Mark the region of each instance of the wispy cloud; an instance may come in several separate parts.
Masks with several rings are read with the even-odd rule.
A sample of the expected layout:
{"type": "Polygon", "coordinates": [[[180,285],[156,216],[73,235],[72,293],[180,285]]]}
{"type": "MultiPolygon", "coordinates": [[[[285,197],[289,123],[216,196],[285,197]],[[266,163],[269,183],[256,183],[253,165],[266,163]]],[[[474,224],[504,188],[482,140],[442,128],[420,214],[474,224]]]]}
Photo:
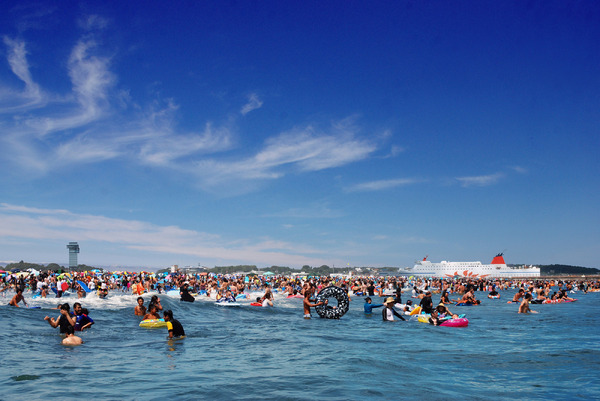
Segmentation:
{"type": "MultiPolygon", "coordinates": [[[[11,93],[0,90],[0,106],[5,105],[6,117],[0,120],[7,134],[0,137],[0,142],[7,155],[0,163],[7,162],[21,167],[20,172],[43,174],[75,164],[95,163],[119,158],[125,162],[170,169],[187,175],[203,189],[227,188],[229,193],[242,193],[255,189],[269,180],[280,178],[290,174],[299,174],[339,167],[365,159],[377,150],[376,139],[366,139],[361,135],[354,116],[334,121],[325,129],[318,129],[311,125],[276,133],[264,140],[261,148],[252,153],[223,154],[224,151],[235,149],[235,117],[224,118],[225,123],[217,124],[207,121],[199,130],[179,128],[177,114],[179,107],[173,99],[158,99],[146,105],[138,105],[127,96],[121,96],[128,91],[117,87],[118,77],[112,70],[112,59],[100,45],[96,30],[105,29],[109,22],[96,15],[79,20],[79,26],[86,31],[74,45],[65,63],[71,86],[70,92],[56,94],[46,93],[32,76],[27,59],[26,42],[4,37],[10,69],[25,85],[19,100],[11,93]],[[23,113],[24,107],[38,106],[35,112],[23,113]]],[[[264,102],[253,92],[240,112],[244,115],[261,107],[264,102]]]]}
{"type": "Polygon", "coordinates": [[[263,101],[259,99],[258,95],[257,95],[253,93],[248,96],[248,101],[242,108],[240,112],[243,116],[254,110],[258,109],[263,106],[263,101]]]}
{"type": "Polygon", "coordinates": [[[525,168],[520,166],[512,166],[511,169],[516,172],[520,174],[526,174],[528,173],[528,169],[525,168]]]}
{"type": "Polygon", "coordinates": [[[102,30],[106,28],[109,24],[109,20],[101,16],[97,15],[89,15],[79,19],[78,23],[79,27],[83,29],[88,31],[95,30],[102,30]]]}
{"type": "Polygon", "coordinates": [[[264,214],[263,217],[287,218],[302,219],[325,219],[339,218],[344,216],[343,212],[339,210],[331,208],[328,202],[315,202],[305,207],[297,208],[290,208],[282,211],[264,214]]]}
{"type": "Polygon", "coordinates": [[[378,191],[385,190],[397,187],[404,186],[412,185],[423,181],[421,180],[406,178],[404,179],[399,179],[379,180],[357,184],[347,188],[345,192],[357,192],[378,191]]]}
{"type": "Polygon", "coordinates": [[[183,157],[191,155],[197,155],[205,153],[210,153],[227,149],[231,146],[231,132],[225,127],[213,127],[211,123],[207,123],[203,132],[198,134],[160,135],[152,140],[145,143],[141,146],[140,157],[145,163],[165,166],[169,165],[174,161],[183,157]]]}
{"type": "Polygon", "coordinates": [[[465,187],[478,186],[487,186],[492,185],[496,183],[505,176],[503,173],[497,173],[495,174],[479,176],[457,177],[454,179],[459,182],[461,186],[465,187]]]}
{"type": "Polygon", "coordinates": [[[19,110],[26,109],[42,104],[44,100],[39,85],[33,79],[30,72],[27,56],[26,44],[23,40],[13,39],[6,36],[2,39],[7,48],[7,60],[12,72],[25,84],[24,90],[20,92],[4,89],[0,99],[2,106],[0,106],[0,112],[4,113],[9,112],[14,112],[19,110]],[[11,104],[7,104],[10,100],[11,104]]]}
{"type": "MultiPolygon", "coordinates": [[[[127,156],[129,160],[138,160],[142,163],[165,166],[185,156],[223,150],[231,146],[231,133],[227,127],[216,127],[208,122],[201,133],[179,133],[175,128],[174,114],[179,107],[169,98],[162,107],[152,102],[147,110],[132,116],[120,115],[119,109],[111,105],[112,94],[117,78],[110,69],[111,59],[97,55],[98,46],[89,34],[74,45],[66,64],[73,91],[64,95],[45,95],[31,75],[28,64],[25,41],[5,37],[4,42],[8,50],[7,57],[11,70],[26,86],[20,95],[12,91],[0,90],[0,111],[13,114],[1,121],[6,133],[0,139],[12,164],[22,166],[26,172],[34,170],[43,174],[51,168],[60,167],[75,163],[92,163],[127,156]],[[21,114],[34,106],[39,106],[35,113],[21,114]]],[[[103,28],[107,23],[97,16],[81,22],[86,29],[103,28]]],[[[118,96],[119,102],[128,101],[122,96],[118,96]]]]}
{"type": "Polygon", "coordinates": [[[114,246],[168,255],[183,255],[207,259],[244,263],[273,264],[284,264],[292,266],[300,266],[307,263],[317,265],[325,262],[317,255],[325,253],[306,245],[264,238],[256,240],[238,239],[227,240],[218,235],[190,230],[174,226],[161,226],[136,220],[117,219],[103,216],[73,213],[65,210],[41,209],[3,203],[0,207],[0,239],[42,240],[55,240],[70,241],[74,238],[81,242],[97,243],[110,243],[114,246]]]}
{"type": "Polygon", "coordinates": [[[204,184],[208,187],[232,180],[260,180],[280,178],[290,171],[301,172],[317,171],[337,167],[364,159],[376,150],[376,145],[366,140],[356,138],[352,131],[339,132],[337,128],[327,133],[319,132],[310,126],[303,129],[296,129],[267,140],[263,149],[252,156],[242,160],[228,163],[214,160],[199,161],[197,168],[198,173],[204,184]]]}

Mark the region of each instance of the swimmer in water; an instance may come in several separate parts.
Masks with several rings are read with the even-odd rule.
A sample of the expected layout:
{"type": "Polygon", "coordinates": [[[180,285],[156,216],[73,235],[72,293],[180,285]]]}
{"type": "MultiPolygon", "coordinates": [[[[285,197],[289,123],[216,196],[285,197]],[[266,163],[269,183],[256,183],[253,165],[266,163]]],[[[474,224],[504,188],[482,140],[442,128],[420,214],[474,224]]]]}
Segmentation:
{"type": "Polygon", "coordinates": [[[106,298],[108,295],[108,288],[106,283],[102,283],[100,288],[98,291],[98,297],[101,298],[106,298]]]}
{"type": "Polygon", "coordinates": [[[18,288],[16,293],[13,297],[9,303],[9,305],[16,307],[19,307],[18,303],[22,301],[25,306],[28,306],[23,296],[23,290],[20,288],[18,288]]]}
{"type": "Polygon", "coordinates": [[[439,326],[442,322],[441,318],[439,317],[437,309],[434,309],[431,314],[430,318],[429,319],[429,323],[435,326],[439,326]]]}
{"type": "Polygon", "coordinates": [[[69,326],[67,329],[66,333],[66,337],[62,340],[62,344],[65,345],[74,346],[83,344],[83,340],[79,337],[74,334],[74,330],[73,326],[69,326]]]}
{"type": "Polygon", "coordinates": [[[230,290],[226,290],[225,296],[222,297],[217,300],[217,302],[227,302],[225,303],[232,302],[236,302],[236,299],[232,294],[230,290]]]}
{"type": "Polygon", "coordinates": [[[150,305],[148,313],[144,315],[143,320],[152,319],[152,320],[156,320],[160,319],[160,317],[158,313],[157,307],[154,303],[153,305],[150,305]]]}
{"type": "Polygon", "coordinates": [[[271,292],[267,292],[264,297],[262,304],[263,307],[272,307],[274,306],[273,301],[273,296],[271,292]]]}
{"type": "Polygon", "coordinates": [[[80,302],[75,302],[73,308],[75,313],[74,320],[75,318],[75,323],[74,327],[75,331],[83,331],[83,330],[91,327],[94,323],[93,319],[88,316],[89,313],[87,309],[82,308],[80,302]]]}
{"type": "Polygon", "coordinates": [[[61,314],[58,318],[54,319],[47,316],[44,319],[54,328],[59,327],[60,334],[65,334],[69,327],[74,327],[76,322],[74,318],[70,315],[70,307],[68,303],[64,303],[66,304],[60,305],[59,309],[61,314]]]}
{"type": "Polygon", "coordinates": [[[311,317],[310,308],[326,304],[327,302],[328,301],[323,302],[323,301],[313,304],[311,304],[309,298],[313,295],[314,291],[313,287],[309,287],[305,289],[304,296],[303,304],[304,312],[304,318],[306,319],[310,319],[311,317]]]}
{"type": "Polygon", "coordinates": [[[163,309],[160,299],[157,295],[153,295],[151,298],[149,305],[155,304],[156,306],[158,311],[162,311],[163,309]]]}
{"type": "Polygon", "coordinates": [[[173,318],[173,314],[171,310],[168,310],[163,312],[164,319],[167,323],[168,335],[168,339],[178,338],[185,337],[185,332],[181,323],[177,320],[173,318]]]}
{"type": "Polygon", "coordinates": [[[144,305],[144,300],[142,297],[138,297],[137,300],[137,304],[134,309],[134,314],[137,316],[144,316],[146,313],[146,308],[144,305]]]}
{"type": "Polygon", "coordinates": [[[440,303],[436,308],[435,310],[441,317],[445,317],[450,316],[454,319],[458,318],[458,315],[454,314],[451,312],[449,310],[443,303],[440,303]]]}
{"type": "Polygon", "coordinates": [[[372,300],[370,297],[366,297],[365,300],[364,309],[364,313],[367,314],[372,314],[372,309],[376,308],[383,307],[383,304],[372,304],[372,300]]]}
{"type": "Polygon", "coordinates": [[[395,301],[396,300],[392,297],[388,297],[385,301],[384,303],[385,307],[382,311],[382,315],[383,321],[394,321],[394,315],[402,320],[406,320],[403,316],[394,309],[395,301]]]}
{"type": "Polygon", "coordinates": [[[539,313],[536,311],[532,311],[529,306],[529,302],[532,298],[532,294],[527,293],[519,307],[518,313],[525,313],[523,314],[530,313],[539,313]]]}
{"type": "Polygon", "coordinates": [[[512,300],[513,301],[509,301],[506,303],[515,303],[520,302],[520,299],[524,297],[524,293],[525,295],[524,289],[520,288],[518,291],[514,296],[512,300]]]}

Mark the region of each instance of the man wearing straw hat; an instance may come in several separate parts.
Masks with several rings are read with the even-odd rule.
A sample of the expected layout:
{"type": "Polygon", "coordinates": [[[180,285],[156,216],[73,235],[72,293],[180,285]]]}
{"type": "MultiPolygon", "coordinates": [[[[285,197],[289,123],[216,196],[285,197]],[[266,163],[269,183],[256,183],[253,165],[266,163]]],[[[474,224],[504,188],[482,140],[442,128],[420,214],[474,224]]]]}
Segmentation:
{"type": "Polygon", "coordinates": [[[405,320],[404,317],[395,310],[394,311],[395,298],[393,297],[388,297],[384,302],[385,307],[382,311],[382,315],[383,321],[394,321],[394,315],[402,320],[405,320]]]}

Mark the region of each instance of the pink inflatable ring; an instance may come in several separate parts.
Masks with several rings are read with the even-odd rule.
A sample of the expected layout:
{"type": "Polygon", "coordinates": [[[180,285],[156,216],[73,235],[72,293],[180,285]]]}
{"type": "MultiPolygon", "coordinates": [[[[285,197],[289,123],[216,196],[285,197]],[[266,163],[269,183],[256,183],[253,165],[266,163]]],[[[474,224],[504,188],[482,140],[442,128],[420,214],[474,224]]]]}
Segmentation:
{"type": "Polygon", "coordinates": [[[453,327],[467,327],[469,322],[468,319],[464,318],[455,318],[457,319],[453,319],[447,320],[441,323],[440,326],[453,327]]]}

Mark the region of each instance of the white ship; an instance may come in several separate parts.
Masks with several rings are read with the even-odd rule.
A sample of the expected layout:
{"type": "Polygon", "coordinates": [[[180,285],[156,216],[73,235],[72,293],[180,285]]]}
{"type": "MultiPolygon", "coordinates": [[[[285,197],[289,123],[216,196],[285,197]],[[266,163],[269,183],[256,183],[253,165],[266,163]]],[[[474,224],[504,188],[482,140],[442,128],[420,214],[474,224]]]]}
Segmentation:
{"type": "Polygon", "coordinates": [[[401,275],[446,278],[486,278],[498,277],[502,278],[515,277],[540,277],[540,267],[530,266],[510,267],[506,265],[502,252],[493,258],[491,264],[483,264],[479,261],[473,262],[453,262],[443,261],[439,263],[434,263],[427,261],[427,257],[420,261],[417,261],[413,267],[400,268],[398,272],[401,275]]]}

